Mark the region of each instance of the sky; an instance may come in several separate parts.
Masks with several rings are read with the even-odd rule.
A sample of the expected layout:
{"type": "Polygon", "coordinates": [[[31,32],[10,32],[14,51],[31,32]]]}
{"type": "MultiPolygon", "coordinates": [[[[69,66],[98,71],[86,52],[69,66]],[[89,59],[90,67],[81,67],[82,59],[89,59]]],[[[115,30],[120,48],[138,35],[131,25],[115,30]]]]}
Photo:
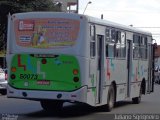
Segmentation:
{"type": "Polygon", "coordinates": [[[135,27],[139,29],[143,29],[143,30],[151,32],[153,35],[153,39],[156,39],[156,41],[160,46],[160,0],[79,0],[79,13],[82,14],[83,14],[85,8],[88,2],[90,1],[93,3],[89,4],[88,4],[87,8],[84,14],[87,15],[100,18],[102,13],[104,19],[107,20],[125,25],[130,26],[128,25],[133,25],[133,27],[135,27]]]}

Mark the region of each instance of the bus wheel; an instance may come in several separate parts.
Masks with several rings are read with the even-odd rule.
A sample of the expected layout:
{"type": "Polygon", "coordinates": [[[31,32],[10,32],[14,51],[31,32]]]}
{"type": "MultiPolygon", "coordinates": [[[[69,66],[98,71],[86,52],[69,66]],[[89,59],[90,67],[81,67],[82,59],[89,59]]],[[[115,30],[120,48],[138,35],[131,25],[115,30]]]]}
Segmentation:
{"type": "Polygon", "coordinates": [[[108,92],[107,103],[107,111],[109,112],[113,109],[115,102],[115,90],[112,84],[109,88],[108,92]]]}
{"type": "Polygon", "coordinates": [[[142,90],[142,86],[140,89],[139,96],[134,98],[132,98],[132,102],[135,104],[139,104],[141,102],[142,90]]]}
{"type": "Polygon", "coordinates": [[[50,100],[42,100],[41,102],[40,100],[41,106],[42,108],[47,111],[55,111],[56,112],[61,110],[63,106],[63,102],[62,101],[50,100]]]}

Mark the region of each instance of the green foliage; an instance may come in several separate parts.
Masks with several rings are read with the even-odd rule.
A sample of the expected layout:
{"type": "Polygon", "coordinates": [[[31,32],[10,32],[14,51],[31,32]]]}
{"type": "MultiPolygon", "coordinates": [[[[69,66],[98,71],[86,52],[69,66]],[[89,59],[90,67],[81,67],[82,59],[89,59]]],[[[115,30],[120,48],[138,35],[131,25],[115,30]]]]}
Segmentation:
{"type": "Polygon", "coordinates": [[[7,37],[6,39],[7,29],[7,17],[10,12],[10,14],[23,12],[40,11],[60,11],[60,7],[58,6],[54,6],[53,2],[51,1],[53,0],[1,0],[0,3],[0,50],[2,50],[2,48],[6,48],[6,43],[7,37]]]}

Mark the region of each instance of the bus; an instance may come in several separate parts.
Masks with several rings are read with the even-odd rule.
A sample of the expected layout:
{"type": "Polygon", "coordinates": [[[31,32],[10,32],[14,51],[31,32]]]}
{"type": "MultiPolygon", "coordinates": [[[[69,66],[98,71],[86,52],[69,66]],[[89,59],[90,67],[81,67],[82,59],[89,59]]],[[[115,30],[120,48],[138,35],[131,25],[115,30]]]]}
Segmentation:
{"type": "Polygon", "coordinates": [[[140,103],[142,94],[152,93],[154,90],[153,81],[154,83],[154,45],[151,33],[136,29],[130,26],[126,26],[89,16],[78,14],[54,12],[27,12],[25,13],[19,13],[9,16],[8,21],[7,54],[6,56],[8,68],[8,88],[7,92],[8,98],[13,98],[33,100],[39,101],[44,110],[58,110],[62,108],[64,102],[84,103],[95,107],[100,106],[104,106],[108,112],[114,108],[116,102],[126,100],[131,100],[136,104],[140,103]]]}

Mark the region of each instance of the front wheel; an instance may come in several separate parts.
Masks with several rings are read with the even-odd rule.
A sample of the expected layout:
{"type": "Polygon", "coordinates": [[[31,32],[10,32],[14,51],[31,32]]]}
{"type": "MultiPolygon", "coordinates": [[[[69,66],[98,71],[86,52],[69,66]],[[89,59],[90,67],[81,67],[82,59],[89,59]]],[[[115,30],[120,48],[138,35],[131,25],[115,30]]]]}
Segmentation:
{"type": "Polygon", "coordinates": [[[109,88],[108,92],[107,105],[107,111],[110,112],[113,108],[115,104],[115,90],[112,84],[109,88]]]}
{"type": "Polygon", "coordinates": [[[62,101],[52,100],[42,100],[41,102],[40,100],[41,106],[42,108],[47,111],[56,111],[56,112],[61,110],[63,106],[63,102],[62,101]]]}

